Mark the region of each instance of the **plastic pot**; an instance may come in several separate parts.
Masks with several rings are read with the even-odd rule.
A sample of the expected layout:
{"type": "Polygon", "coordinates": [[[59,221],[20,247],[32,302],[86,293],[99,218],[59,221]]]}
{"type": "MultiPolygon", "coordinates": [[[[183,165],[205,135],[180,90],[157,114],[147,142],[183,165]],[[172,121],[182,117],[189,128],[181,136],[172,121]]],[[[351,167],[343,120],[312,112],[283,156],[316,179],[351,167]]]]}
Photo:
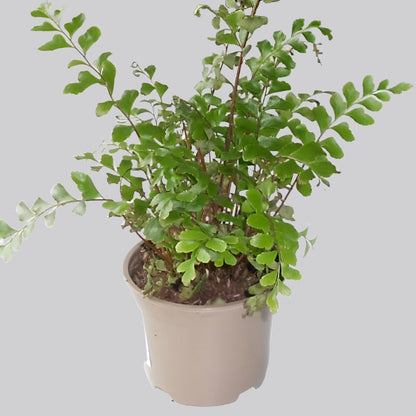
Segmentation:
{"type": "Polygon", "coordinates": [[[257,312],[252,316],[246,316],[243,300],[222,305],[200,306],[178,304],[145,296],[132,280],[129,272],[131,261],[141,244],[137,244],[127,255],[124,265],[124,274],[143,315],[147,350],[147,359],[144,365],[147,377],[152,386],[167,392],[175,402],[195,406],[213,406],[226,404],[237,400],[241,393],[252,387],[258,388],[263,382],[268,364],[271,322],[271,314],[267,308],[257,312]]]}

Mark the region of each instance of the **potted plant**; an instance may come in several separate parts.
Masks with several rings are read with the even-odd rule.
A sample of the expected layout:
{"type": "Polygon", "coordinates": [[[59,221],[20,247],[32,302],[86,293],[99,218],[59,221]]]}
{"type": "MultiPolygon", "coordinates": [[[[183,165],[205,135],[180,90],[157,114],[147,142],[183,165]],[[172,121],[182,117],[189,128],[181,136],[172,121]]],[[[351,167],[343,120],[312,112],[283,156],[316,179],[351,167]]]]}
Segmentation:
{"type": "Polygon", "coordinates": [[[65,23],[61,22],[62,10],[53,10],[49,4],[42,5],[31,14],[43,21],[32,30],[51,32],[53,38],[39,48],[42,52],[71,47],[77,56],[68,66],[79,70],[78,81],[65,86],[65,93],[78,94],[94,85],[101,86],[108,96],[95,107],[99,118],[114,110],[119,116],[108,143],[97,152],[88,152],[76,158],[92,163],[91,170],[104,174],[108,183],[119,188],[119,198],[110,198],[97,189],[89,175],[76,171],[70,175],[80,191],[75,196],[59,183],[51,189],[52,203],[39,198],[30,206],[23,201],[16,207],[21,229],[0,221],[1,257],[7,262],[33,230],[37,220],[43,216],[47,226],[53,226],[57,208],[73,204],[75,214],[84,215],[87,203],[99,203],[128,230],[136,234],[140,242],[127,257],[124,272],[144,313],[149,354],[146,370],[151,383],[169,392],[177,402],[198,405],[223,404],[236,399],[241,391],[261,384],[267,364],[271,312],[278,310],[278,295],[290,295],[288,281],[301,279],[296,267],[300,240],[309,247],[315,242],[293,225],[294,210],[288,204],[291,194],[311,195],[314,184],[329,185],[328,179],[338,172],[334,162],[344,156],[340,143],[355,140],[349,124],[371,125],[374,121],[369,112],[379,111],[392,95],[408,90],[411,85],[403,83],[390,87],[387,79],[376,84],[371,76],[366,76],[358,90],[350,81],[338,92],[318,90],[305,93],[296,91],[289,82],[297,54],[311,51],[320,62],[320,38],[332,39],[331,31],[318,21],[295,20],[289,34],[276,30],[270,40],[255,40],[256,31],[267,23],[267,8],[277,0],[228,0],[217,8],[199,5],[194,14],[211,13],[215,34],[212,38],[220,50],[204,59],[203,77],[193,97],[167,99],[167,86],[157,80],[155,67],[132,64],[133,73],[139,80],[141,87],[120,92],[115,87],[116,69],[107,51],[93,60],[89,55],[89,48],[98,41],[101,33],[97,27],[83,28],[85,17],[82,13],[65,23]],[[207,378],[201,382],[196,378],[202,369],[207,378]],[[213,355],[214,362],[201,359],[213,355]],[[235,340],[231,328],[237,330],[235,340]]]}

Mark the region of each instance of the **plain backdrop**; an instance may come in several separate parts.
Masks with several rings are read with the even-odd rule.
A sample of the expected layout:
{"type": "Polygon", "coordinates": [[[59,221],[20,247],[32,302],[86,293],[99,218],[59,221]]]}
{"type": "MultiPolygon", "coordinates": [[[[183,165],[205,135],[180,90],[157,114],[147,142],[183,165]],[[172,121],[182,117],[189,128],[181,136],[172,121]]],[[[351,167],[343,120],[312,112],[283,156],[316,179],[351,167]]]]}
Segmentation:
{"type": "MultiPolygon", "coordinates": [[[[342,173],[331,180],[331,188],[319,187],[311,198],[293,198],[299,228],[308,226],[312,236],[319,236],[314,250],[299,262],[304,280],[292,283],[293,296],[281,300],[281,308],[273,322],[270,365],[262,388],[244,393],[237,402],[218,408],[189,408],[171,402],[168,395],[149,386],[144,373],[145,347],[141,317],[121,273],[125,254],[136,241],[133,235],[121,230],[118,220],[108,220],[100,206],[89,206],[86,217],[76,217],[68,208],[59,211],[54,229],[46,229],[41,223],[10,264],[0,263],[0,414],[7,416],[139,415],[144,413],[182,415],[223,415],[268,412],[286,416],[415,415],[416,357],[415,316],[416,273],[414,268],[416,227],[414,190],[416,141],[415,129],[416,93],[415,89],[401,96],[395,96],[376,117],[375,126],[354,129],[358,140],[345,145],[345,158],[338,165],[342,173]]],[[[115,116],[99,119],[94,116],[95,104],[106,99],[103,90],[94,87],[80,97],[62,95],[63,86],[75,80],[77,71],[65,69],[73,54],[67,50],[45,53],[36,50],[52,35],[29,31],[36,22],[29,12],[39,4],[28,0],[2,3],[0,33],[1,50],[0,175],[0,217],[16,227],[15,206],[22,199],[31,204],[39,195],[47,200],[50,188],[59,181],[72,190],[70,171],[88,169],[86,165],[71,156],[96,149],[101,141],[109,138],[115,116]]],[[[373,74],[376,80],[390,78],[392,83],[416,81],[416,50],[414,44],[414,6],[410,0],[396,0],[390,3],[373,0],[286,0],[261,7],[259,14],[267,13],[271,23],[266,35],[279,28],[288,32],[294,18],[320,19],[335,32],[333,42],[323,41],[322,66],[310,55],[300,58],[292,79],[296,92],[311,92],[316,89],[340,89],[347,80],[359,83],[366,74],[373,74]]],[[[216,48],[207,39],[213,32],[207,12],[201,19],[192,15],[198,1],[67,0],[56,7],[66,6],[67,19],[85,11],[89,24],[101,27],[104,36],[90,54],[112,51],[119,70],[117,91],[138,86],[129,69],[131,61],[158,66],[156,79],[171,86],[169,93],[190,97],[202,69],[201,60],[216,48]]]]}

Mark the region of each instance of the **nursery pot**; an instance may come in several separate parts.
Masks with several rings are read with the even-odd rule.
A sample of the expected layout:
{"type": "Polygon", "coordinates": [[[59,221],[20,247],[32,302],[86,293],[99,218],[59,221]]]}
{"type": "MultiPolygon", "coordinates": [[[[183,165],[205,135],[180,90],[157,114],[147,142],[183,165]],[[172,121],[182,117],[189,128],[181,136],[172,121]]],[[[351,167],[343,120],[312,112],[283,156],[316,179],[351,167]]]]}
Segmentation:
{"type": "Polygon", "coordinates": [[[271,314],[266,307],[250,316],[246,316],[243,300],[222,305],[200,306],[178,304],[145,296],[132,280],[130,274],[132,260],[140,247],[139,243],[127,255],[124,265],[124,273],[143,315],[147,350],[147,359],[144,365],[147,377],[151,385],[168,393],[174,401],[185,405],[202,406],[214,406],[235,402],[241,393],[252,387],[258,388],[264,379],[268,362],[271,324],[271,314]]]}

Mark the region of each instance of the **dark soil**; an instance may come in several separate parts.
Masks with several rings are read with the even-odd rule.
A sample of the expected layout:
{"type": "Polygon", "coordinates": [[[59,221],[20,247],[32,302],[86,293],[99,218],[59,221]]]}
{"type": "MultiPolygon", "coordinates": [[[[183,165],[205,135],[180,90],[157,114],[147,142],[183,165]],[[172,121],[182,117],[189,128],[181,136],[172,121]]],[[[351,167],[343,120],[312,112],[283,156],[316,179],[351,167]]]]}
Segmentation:
{"type": "MultiPolygon", "coordinates": [[[[225,265],[220,268],[215,267],[213,263],[203,264],[196,266],[197,276],[188,288],[184,287],[180,280],[180,276],[175,284],[171,285],[167,284],[168,272],[158,271],[151,276],[155,289],[151,293],[153,297],[176,303],[199,305],[211,304],[219,302],[226,303],[244,299],[248,296],[248,288],[259,281],[256,271],[245,258],[234,266],[225,265]]],[[[155,260],[155,255],[153,251],[143,244],[131,258],[129,266],[129,272],[133,281],[140,289],[144,290],[148,280],[146,268],[148,264],[155,260]]]]}

